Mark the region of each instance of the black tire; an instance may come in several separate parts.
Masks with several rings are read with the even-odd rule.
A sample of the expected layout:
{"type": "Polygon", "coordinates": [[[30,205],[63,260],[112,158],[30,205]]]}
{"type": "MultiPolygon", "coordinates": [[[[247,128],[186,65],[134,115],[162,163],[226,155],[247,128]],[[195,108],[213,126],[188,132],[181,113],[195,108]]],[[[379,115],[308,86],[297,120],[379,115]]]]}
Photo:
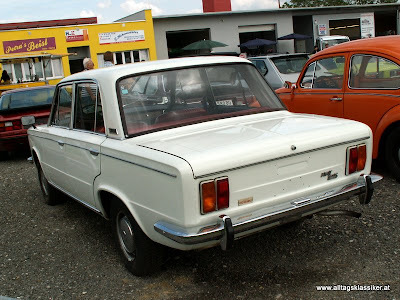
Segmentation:
{"type": "Polygon", "coordinates": [[[113,234],[121,254],[122,258],[127,269],[136,276],[144,276],[152,274],[160,270],[163,259],[163,247],[149,239],[136,222],[127,208],[119,201],[115,200],[112,204],[111,211],[111,218],[113,234]]]}
{"type": "Polygon", "coordinates": [[[49,205],[53,206],[60,203],[60,192],[51,185],[49,183],[43,172],[42,168],[38,165],[38,173],[39,181],[45,203],[49,205]]]}
{"type": "Polygon", "coordinates": [[[396,179],[398,181],[400,181],[400,127],[398,127],[391,131],[387,137],[385,145],[385,162],[388,169],[396,179]]]}

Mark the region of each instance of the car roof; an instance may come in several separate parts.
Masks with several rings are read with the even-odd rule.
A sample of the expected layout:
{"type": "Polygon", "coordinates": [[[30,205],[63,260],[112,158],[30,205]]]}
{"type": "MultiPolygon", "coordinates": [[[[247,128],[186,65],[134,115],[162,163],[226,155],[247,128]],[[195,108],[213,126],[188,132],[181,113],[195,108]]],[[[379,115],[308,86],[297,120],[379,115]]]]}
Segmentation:
{"type": "Polygon", "coordinates": [[[248,59],[264,59],[272,57],[282,57],[299,56],[304,56],[304,55],[308,56],[310,54],[306,53],[272,53],[274,54],[269,54],[262,56],[249,57],[248,59]]]}
{"type": "Polygon", "coordinates": [[[395,57],[398,57],[400,52],[400,36],[393,35],[391,36],[387,36],[371,38],[361,39],[347,42],[330,47],[318,52],[312,56],[313,59],[323,55],[336,53],[353,51],[360,52],[371,52],[386,53],[395,57]]]}
{"type": "Polygon", "coordinates": [[[114,81],[122,77],[130,75],[171,69],[214,64],[243,63],[252,64],[249,60],[237,57],[229,56],[208,56],[206,57],[197,57],[177,58],[165,60],[150,61],[138,63],[133,63],[121,65],[117,65],[112,67],[103,68],[80,72],[64,78],[60,83],[75,80],[80,80],[89,79],[114,81]]]}
{"type": "Polygon", "coordinates": [[[55,88],[55,85],[44,85],[44,86],[26,87],[22,88],[18,88],[5,91],[0,94],[3,95],[13,93],[26,91],[30,90],[45,89],[55,88]]]}
{"type": "Polygon", "coordinates": [[[332,35],[328,36],[324,36],[318,37],[322,40],[325,41],[337,39],[346,39],[350,38],[348,36],[338,35],[332,35]]]}

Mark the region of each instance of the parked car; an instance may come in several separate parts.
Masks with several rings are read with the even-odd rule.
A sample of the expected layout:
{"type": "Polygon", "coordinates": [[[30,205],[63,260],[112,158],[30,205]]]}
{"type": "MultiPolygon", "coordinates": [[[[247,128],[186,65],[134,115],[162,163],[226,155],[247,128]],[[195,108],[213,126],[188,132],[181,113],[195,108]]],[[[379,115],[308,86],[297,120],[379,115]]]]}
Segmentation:
{"type": "Polygon", "coordinates": [[[306,64],[297,83],[293,85],[288,82],[288,87],[277,90],[278,94],[290,111],[326,115],[356,120],[365,123],[372,129],[374,136],[373,159],[381,157],[386,161],[387,167],[396,178],[400,180],[400,56],[400,36],[387,36],[353,41],[333,47],[317,53],[306,64]]]}
{"type": "Polygon", "coordinates": [[[277,89],[284,86],[285,81],[296,82],[301,71],[304,65],[308,61],[309,55],[305,53],[297,53],[295,54],[271,54],[264,56],[252,57],[248,58],[257,68],[267,81],[273,89],[277,89]]]}
{"type": "Polygon", "coordinates": [[[231,57],[196,57],[131,64],[77,73],[62,80],[57,87],[48,124],[29,128],[29,137],[33,158],[38,170],[40,185],[47,203],[54,206],[59,200],[57,191],[64,192],[94,211],[111,220],[112,229],[126,266],[134,275],[146,275],[158,269],[162,261],[162,245],[182,250],[199,249],[219,245],[224,249],[231,247],[234,240],[271,227],[294,221],[321,211],[352,196],[359,195],[361,204],[369,203],[372,195],[373,183],[381,179],[379,175],[370,175],[372,135],[368,126],[354,121],[325,117],[291,114],[284,106],[253,65],[246,59],[231,57]]]}
{"type": "Polygon", "coordinates": [[[332,35],[330,36],[322,36],[317,38],[316,40],[316,44],[320,50],[346,42],[350,41],[350,39],[348,36],[338,35],[332,35]]]}
{"type": "Polygon", "coordinates": [[[41,87],[24,88],[5,91],[1,94],[0,103],[0,157],[4,157],[7,152],[13,151],[24,148],[29,149],[27,131],[24,127],[21,121],[21,116],[31,116],[35,118],[35,124],[43,124],[47,122],[50,112],[53,94],[54,94],[55,86],[39,86],[41,87]]]}

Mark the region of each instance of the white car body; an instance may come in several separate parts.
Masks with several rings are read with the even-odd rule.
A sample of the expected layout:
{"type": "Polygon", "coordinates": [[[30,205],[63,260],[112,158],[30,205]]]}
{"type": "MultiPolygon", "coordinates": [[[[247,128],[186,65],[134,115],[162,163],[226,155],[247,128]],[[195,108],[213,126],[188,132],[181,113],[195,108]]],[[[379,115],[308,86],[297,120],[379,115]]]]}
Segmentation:
{"type": "MultiPolygon", "coordinates": [[[[372,134],[368,126],[354,121],[311,115],[294,114],[282,109],[213,119],[130,135],[124,125],[121,97],[118,93],[119,80],[133,74],[148,74],[163,70],[239,64],[261,76],[250,62],[244,59],[228,57],[203,57],[161,61],[127,65],[78,73],[64,79],[58,86],[59,92],[65,84],[89,81],[98,84],[106,133],[74,129],[73,121],[65,128],[53,125],[50,116],[49,125],[29,128],[29,138],[34,160],[52,186],[66,193],[106,218],[110,217],[110,201],[119,200],[128,210],[147,237],[156,243],[183,250],[198,249],[221,244],[223,249],[229,247],[234,239],[313,214],[354,195],[365,195],[364,202],[369,202],[373,182],[380,180],[380,176],[370,175],[372,142],[372,134]],[[200,192],[200,183],[229,178],[229,207],[205,213],[200,192]],[[366,144],[366,163],[362,170],[346,175],[348,167],[346,155],[349,147],[366,144]]],[[[230,99],[216,105],[230,106],[230,99]]],[[[268,91],[270,98],[275,95],[272,91],[268,91]]],[[[152,107],[164,104],[157,102],[152,107]]]]}

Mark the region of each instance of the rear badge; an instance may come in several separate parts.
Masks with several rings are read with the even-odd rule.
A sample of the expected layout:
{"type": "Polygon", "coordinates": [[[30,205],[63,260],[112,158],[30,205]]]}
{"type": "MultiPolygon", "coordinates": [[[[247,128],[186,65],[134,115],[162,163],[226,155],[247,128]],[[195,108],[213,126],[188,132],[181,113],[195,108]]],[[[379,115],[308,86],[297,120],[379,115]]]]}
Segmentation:
{"type": "Polygon", "coordinates": [[[327,179],[328,180],[336,179],[338,177],[338,173],[334,173],[333,175],[331,169],[330,171],[321,173],[321,177],[325,177],[326,175],[327,179]]]}
{"type": "Polygon", "coordinates": [[[246,198],[238,200],[238,206],[240,206],[248,204],[253,203],[253,197],[250,197],[246,198]]]}

